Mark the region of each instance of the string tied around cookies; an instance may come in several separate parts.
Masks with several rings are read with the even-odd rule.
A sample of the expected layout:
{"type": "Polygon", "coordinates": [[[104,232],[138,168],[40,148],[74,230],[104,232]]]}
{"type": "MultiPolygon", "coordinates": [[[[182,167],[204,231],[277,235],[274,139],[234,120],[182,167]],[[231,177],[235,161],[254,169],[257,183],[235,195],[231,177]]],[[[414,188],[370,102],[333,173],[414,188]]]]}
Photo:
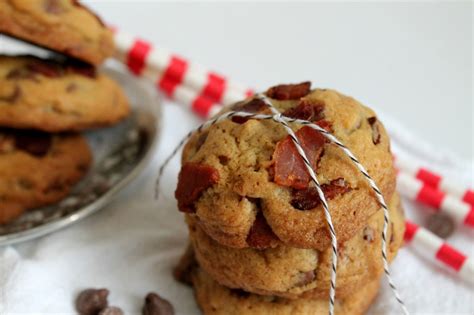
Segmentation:
{"type": "Polygon", "coordinates": [[[388,227],[390,220],[389,210],[380,189],[364,167],[347,146],[346,146],[329,131],[310,121],[288,117],[284,115],[276,108],[273,105],[269,98],[263,94],[257,94],[253,97],[260,100],[271,110],[272,114],[265,114],[253,113],[242,111],[228,111],[205,122],[195,129],[189,132],[179,143],[159,168],[158,175],[155,184],[155,198],[158,199],[160,183],[164,171],[167,165],[194,133],[198,133],[222,121],[232,119],[232,117],[239,117],[248,119],[267,120],[272,120],[283,126],[290,137],[310,176],[311,180],[315,187],[321,202],[330,234],[332,255],[329,300],[329,314],[334,315],[334,311],[336,288],[338,251],[337,238],[327,200],[322,189],[315,172],[298,138],[288,123],[293,123],[309,127],[322,134],[329,142],[334,144],[342,150],[350,159],[369,184],[374,193],[379,205],[383,208],[384,220],[382,235],[382,257],[385,276],[397,302],[400,306],[404,314],[408,315],[409,313],[395,285],[390,272],[387,255],[387,239],[388,227]]]}

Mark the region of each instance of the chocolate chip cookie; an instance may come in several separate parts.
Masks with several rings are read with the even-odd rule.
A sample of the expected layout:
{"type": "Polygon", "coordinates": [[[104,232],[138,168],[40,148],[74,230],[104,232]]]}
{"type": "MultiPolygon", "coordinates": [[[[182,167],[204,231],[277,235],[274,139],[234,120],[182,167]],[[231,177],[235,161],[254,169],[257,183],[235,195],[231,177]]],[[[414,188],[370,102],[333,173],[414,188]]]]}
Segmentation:
{"type": "MultiPolygon", "coordinates": [[[[264,314],[281,315],[290,315],[296,314],[301,315],[328,314],[328,299],[300,299],[292,300],[270,296],[262,296],[250,293],[240,290],[233,290],[220,285],[216,282],[201,269],[196,269],[192,278],[197,301],[204,315],[258,315],[264,314]]],[[[376,296],[380,287],[379,279],[375,279],[359,288],[346,298],[336,300],[335,307],[335,315],[359,315],[364,314],[376,296]]]]}
{"type": "Polygon", "coordinates": [[[130,110],[127,98],[117,83],[105,75],[98,72],[91,66],[69,60],[63,63],[52,60],[45,60],[30,56],[13,57],[13,56],[0,56],[0,126],[16,128],[35,129],[51,132],[66,131],[74,131],[110,125],[119,121],[128,115],[130,110]]]}
{"type": "MultiPolygon", "coordinates": [[[[228,247],[265,249],[283,244],[290,247],[309,248],[324,251],[330,244],[329,234],[321,203],[304,165],[288,135],[282,126],[271,120],[242,119],[238,118],[222,121],[199,133],[194,134],[184,148],[176,195],[179,210],[193,216],[198,224],[208,235],[219,243],[228,247]]],[[[311,90],[308,81],[300,84],[275,86],[266,92],[274,106],[286,116],[308,120],[330,131],[352,151],[375,181],[386,199],[390,200],[395,190],[395,174],[392,162],[389,139],[383,126],[373,111],[352,98],[332,90],[320,89],[311,90]]],[[[339,243],[347,241],[366,225],[367,221],[380,208],[373,191],[351,160],[334,144],[328,142],[321,134],[307,126],[291,123],[316,173],[327,198],[339,243]]],[[[270,113],[266,105],[261,99],[252,98],[234,105],[232,109],[251,112],[270,113]]]]}
{"type": "Polygon", "coordinates": [[[0,32],[79,59],[91,64],[98,65],[102,63],[104,59],[112,55],[114,51],[113,34],[95,14],[76,0],[2,0],[0,4],[0,32]]]}
{"type": "Polygon", "coordinates": [[[38,131],[2,129],[0,131],[0,224],[8,223],[22,214],[25,210],[38,207],[57,202],[68,194],[71,188],[78,180],[82,178],[89,168],[92,159],[90,150],[85,138],[77,134],[50,134],[38,131]]]}
{"type": "MultiPolygon", "coordinates": [[[[329,287],[332,256],[331,248],[321,251],[310,249],[301,249],[280,245],[276,247],[262,250],[249,248],[241,249],[235,249],[221,245],[208,236],[196,223],[196,219],[188,215],[187,220],[195,255],[202,269],[220,284],[229,287],[263,295],[271,295],[294,299],[303,297],[308,298],[324,298],[329,296],[329,287]]],[[[356,233],[351,239],[339,245],[338,253],[337,280],[336,297],[347,297],[361,285],[367,283],[380,276],[383,272],[383,266],[381,250],[381,235],[383,227],[383,212],[381,208],[377,213],[372,216],[363,228],[356,233]]],[[[404,231],[404,218],[398,194],[394,194],[389,204],[391,222],[389,226],[387,248],[389,260],[393,259],[402,243],[404,231]]]]}

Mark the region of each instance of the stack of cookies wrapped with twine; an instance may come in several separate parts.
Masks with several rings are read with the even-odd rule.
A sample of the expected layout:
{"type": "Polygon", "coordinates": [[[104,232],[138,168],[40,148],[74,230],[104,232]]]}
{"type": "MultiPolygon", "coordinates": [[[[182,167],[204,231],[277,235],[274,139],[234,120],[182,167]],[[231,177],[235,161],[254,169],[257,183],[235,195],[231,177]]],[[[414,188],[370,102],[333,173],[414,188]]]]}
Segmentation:
{"type": "Polygon", "coordinates": [[[115,52],[112,33],[95,14],[75,0],[59,0],[29,1],[6,0],[0,2],[0,33],[46,48],[57,54],[49,54],[47,58],[29,55],[0,55],[0,225],[12,222],[27,210],[55,203],[67,196],[74,184],[86,174],[92,162],[92,155],[86,139],[78,132],[88,129],[102,127],[118,123],[130,113],[129,102],[119,85],[106,75],[98,71],[96,67],[115,52]]]}
{"type": "MultiPolygon", "coordinates": [[[[175,194],[179,210],[184,213],[190,236],[190,246],[175,271],[177,277],[192,284],[197,301],[204,314],[328,314],[331,283],[332,256],[331,235],[320,197],[301,156],[282,124],[271,119],[231,116],[194,133],[184,147],[181,170],[175,194]]],[[[384,224],[384,214],[372,188],[351,159],[335,144],[328,141],[320,132],[297,123],[289,123],[314,170],[327,202],[337,240],[337,274],[334,314],[364,314],[377,294],[384,269],[382,257],[382,232],[384,224]]],[[[386,131],[374,112],[354,99],[332,90],[311,88],[309,81],[300,84],[280,85],[268,89],[264,96],[283,116],[310,121],[328,131],[343,143],[366,169],[387,201],[390,217],[386,238],[387,260],[391,262],[402,244],[404,229],[404,218],[399,196],[395,193],[396,175],[393,165],[389,139],[386,131]]],[[[253,97],[225,109],[221,113],[232,110],[260,114],[272,114],[263,98],[253,97]]]]}

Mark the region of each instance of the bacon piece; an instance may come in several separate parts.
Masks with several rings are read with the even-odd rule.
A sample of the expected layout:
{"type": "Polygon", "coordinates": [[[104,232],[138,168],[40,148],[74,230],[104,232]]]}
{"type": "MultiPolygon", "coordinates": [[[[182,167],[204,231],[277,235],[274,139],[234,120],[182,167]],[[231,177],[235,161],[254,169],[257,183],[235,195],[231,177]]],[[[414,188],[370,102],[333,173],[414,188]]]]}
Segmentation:
{"type": "Polygon", "coordinates": [[[263,211],[258,211],[254,222],[250,230],[246,240],[248,245],[253,248],[259,249],[263,249],[271,247],[273,243],[279,240],[277,236],[274,233],[271,228],[268,224],[262,212],[263,211]]]}
{"type": "Polygon", "coordinates": [[[372,129],[372,140],[374,144],[379,144],[380,142],[381,135],[380,134],[378,122],[376,117],[371,117],[367,119],[372,129]]]}
{"type": "MultiPolygon", "coordinates": [[[[255,98],[245,103],[239,103],[231,108],[235,111],[240,111],[252,113],[258,113],[266,109],[268,107],[267,106],[263,100],[255,98]]],[[[239,124],[243,124],[249,120],[249,118],[245,117],[234,116],[233,118],[232,116],[232,121],[239,124]]]]}
{"type": "Polygon", "coordinates": [[[178,202],[178,207],[180,211],[187,213],[195,213],[194,203],[206,189],[218,182],[219,178],[219,174],[217,170],[210,166],[198,163],[188,162],[183,165],[179,174],[177,188],[175,192],[175,197],[178,202]]]}
{"type": "Polygon", "coordinates": [[[312,122],[322,120],[324,117],[323,111],[325,106],[322,101],[312,100],[311,101],[307,100],[301,100],[297,106],[289,109],[284,112],[283,115],[289,117],[297,119],[307,120],[312,122]]]}
{"type": "Polygon", "coordinates": [[[33,73],[37,73],[43,75],[47,77],[54,78],[62,76],[65,70],[61,69],[60,65],[53,62],[48,61],[44,60],[37,60],[37,61],[30,63],[26,66],[27,69],[33,73]]]}
{"type": "Polygon", "coordinates": [[[38,131],[24,130],[26,131],[17,131],[13,133],[15,140],[15,147],[19,149],[27,152],[32,155],[40,157],[47,154],[52,144],[52,138],[50,134],[38,131]]]}
{"type": "MultiPolygon", "coordinates": [[[[301,189],[307,188],[310,180],[310,177],[303,160],[300,156],[290,136],[288,136],[277,143],[273,156],[274,164],[274,181],[279,185],[301,189]]],[[[305,126],[297,131],[296,134],[313,168],[316,169],[319,159],[322,155],[325,142],[326,142],[324,136],[317,131],[308,126],[305,126]]]]}
{"type": "Polygon", "coordinates": [[[311,82],[308,81],[297,84],[285,84],[274,86],[267,90],[266,95],[272,99],[281,100],[289,100],[298,99],[305,96],[310,93],[311,82]]]}
{"type": "MultiPolygon", "coordinates": [[[[293,198],[291,201],[291,205],[295,208],[301,210],[307,210],[312,209],[318,206],[321,201],[315,187],[310,187],[303,190],[297,190],[293,191],[293,198]]],[[[351,190],[343,178],[339,178],[331,181],[328,185],[327,183],[320,186],[327,200],[330,200],[351,190]]]]}

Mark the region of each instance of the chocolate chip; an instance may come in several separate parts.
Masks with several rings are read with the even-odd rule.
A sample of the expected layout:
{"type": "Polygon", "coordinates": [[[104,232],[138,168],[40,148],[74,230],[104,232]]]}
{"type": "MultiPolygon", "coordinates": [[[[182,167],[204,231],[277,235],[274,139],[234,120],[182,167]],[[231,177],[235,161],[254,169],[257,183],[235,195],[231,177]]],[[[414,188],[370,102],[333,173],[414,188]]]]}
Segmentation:
{"type": "Polygon", "coordinates": [[[266,95],[271,98],[279,100],[287,100],[298,99],[305,96],[310,93],[311,86],[311,82],[307,81],[308,82],[304,82],[297,84],[285,84],[274,86],[267,90],[266,95]]]}
{"type": "Polygon", "coordinates": [[[112,306],[111,306],[103,309],[98,315],[122,315],[124,314],[122,310],[120,308],[112,306]]]}
{"type": "Polygon", "coordinates": [[[227,165],[230,160],[230,158],[226,156],[222,155],[219,155],[218,158],[219,159],[219,163],[223,165],[227,165]]]}
{"type": "Polygon", "coordinates": [[[57,15],[65,12],[65,8],[64,8],[59,0],[44,0],[43,7],[46,12],[52,14],[57,15]]]}
{"type": "Polygon", "coordinates": [[[9,103],[15,103],[18,98],[19,98],[21,94],[21,90],[19,86],[17,85],[16,84],[13,90],[10,95],[4,96],[0,96],[0,101],[3,101],[9,103]]]}
{"type": "Polygon", "coordinates": [[[324,102],[316,100],[301,100],[297,106],[289,109],[284,112],[283,115],[289,117],[297,119],[307,120],[312,122],[317,121],[324,119],[324,113],[323,113],[325,106],[324,102]]]}
{"type": "Polygon", "coordinates": [[[97,315],[104,309],[108,306],[107,298],[109,294],[109,290],[104,288],[100,289],[87,289],[81,292],[77,298],[75,306],[80,315],[97,315]]]}
{"type": "Polygon", "coordinates": [[[316,277],[315,271],[313,270],[306,272],[301,272],[299,276],[300,278],[301,279],[297,282],[296,286],[304,286],[312,282],[316,277]]]}
{"type": "Polygon", "coordinates": [[[363,231],[363,239],[371,243],[373,242],[375,238],[374,231],[371,227],[365,227],[363,231]]]}
{"type": "Polygon", "coordinates": [[[173,315],[174,313],[174,309],[172,305],[166,300],[160,297],[158,294],[154,293],[148,293],[145,299],[145,303],[142,310],[142,314],[145,315],[173,315]]]}
{"type": "Polygon", "coordinates": [[[38,80],[34,77],[34,73],[25,67],[21,67],[23,68],[15,68],[9,71],[5,77],[8,80],[14,80],[27,79],[32,80],[37,82],[38,80]]]}
{"type": "Polygon", "coordinates": [[[239,298],[246,298],[250,296],[250,293],[241,289],[231,289],[230,292],[233,295],[239,298]]]}
{"type": "Polygon", "coordinates": [[[78,89],[78,85],[75,83],[69,83],[66,87],[66,91],[67,93],[71,93],[77,90],[78,89]]]}
{"type": "MultiPolygon", "coordinates": [[[[232,110],[237,111],[241,111],[251,113],[259,113],[267,109],[267,106],[263,100],[256,98],[254,98],[249,101],[235,104],[232,108],[232,110]]],[[[248,121],[250,119],[246,117],[234,116],[233,118],[232,116],[232,121],[236,123],[242,124],[248,121]]]]}
{"type": "Polygon", "coordinates": [[[380,134],[378,122],[376,117],[371,117],[367,119],[372,129],[372,140],[374,144],[379,144],[380,142],[381,135],[380,134]]]}
{"type": "Polygon", "coordinates": [[[429,216],[427,220],[426,227],[429,230],[441,238],[445,239],[449,237],[453,232],[455,228],[455,224],[453,220],[448,216],[444,214],[440,213],[436,213],[429,216]]]}
{"type": "Polygon", "coordinates": [[[47,154],[52,144],[52,137],[50,134],[42,132],[25,130],[26,131],[18,131],[14,133],[15,139],[15,147],[21,150],[28,152],[29,154],[41,157],[47,154]]]}
{"type": "MultiPolygon", "coordinates": [[[[301,190],[293,190],[292,196],[293,198],[290,203],[295,208],[299,210],[309,210],[314,208],[318,206],[321,202],[316,187],[311,187],[301,190]]],[[[322,190],[326,199],[330,200],[334,198],[339,195],[342,195],[351,190],[351,189],[342,177],[334,180],[333,179],[330,183],[321,185],[322,190]]]]}

